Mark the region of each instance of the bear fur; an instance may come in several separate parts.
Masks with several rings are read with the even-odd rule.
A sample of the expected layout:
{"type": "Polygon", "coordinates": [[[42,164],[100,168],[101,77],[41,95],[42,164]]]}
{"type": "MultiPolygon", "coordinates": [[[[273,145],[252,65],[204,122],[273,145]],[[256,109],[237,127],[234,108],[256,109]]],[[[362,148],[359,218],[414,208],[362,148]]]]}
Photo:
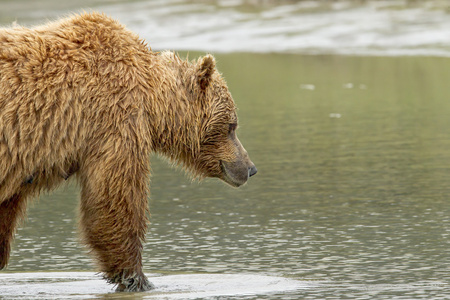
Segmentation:
{"type": "Polygon", "coordinates": [[[217,177],[234,186],[240,186],[257,171],[235,134],[237,124],[236,107],[223,78],[216,70],[214,57],[208,55],[191,62],[182,60],[172,52],[155,53],[135,34],[113,19],[98,13],[84,13],[34,28],[15,27],[0,29],[0,269],[5,267],[9,259],[10,247],[17,224],[25,215],[27,200],[42,191],[51,191],[74,174],[81,187],[80,225],[84,241],[92,251],[105,278],[120,291],[142,291],[154,288],[142,271],[142,250],[148,222],[148,184],[150,171],[149,160],[150,153],[159,153],[182,165],[196,178],[217,177]]]}

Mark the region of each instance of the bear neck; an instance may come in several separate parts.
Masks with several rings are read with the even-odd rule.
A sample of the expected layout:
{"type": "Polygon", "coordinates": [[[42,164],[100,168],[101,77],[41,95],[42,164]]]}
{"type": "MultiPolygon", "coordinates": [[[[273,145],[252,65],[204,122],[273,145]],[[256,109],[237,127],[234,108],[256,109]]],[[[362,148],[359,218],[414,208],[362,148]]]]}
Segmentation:
{"type": "Polygon", "coordinates": [[[173,56],[171,60],[166,57],[160,57],[162,69],[160,75],[161,79],[158,90],[153,98],[148,100],[150,115],[150,126],[152,133],[152,147],[154,151],[168,158],[175,163],[181,163],[188,167],[191,163],[192,157],[195,157],[199,150],[200,146],[199,135],[197,131],[199,120],[199,109],[196,97],[194,96],[196,92],[192,81],[193,67],[191,63],[182,60],[177,56],[173,56]]]}

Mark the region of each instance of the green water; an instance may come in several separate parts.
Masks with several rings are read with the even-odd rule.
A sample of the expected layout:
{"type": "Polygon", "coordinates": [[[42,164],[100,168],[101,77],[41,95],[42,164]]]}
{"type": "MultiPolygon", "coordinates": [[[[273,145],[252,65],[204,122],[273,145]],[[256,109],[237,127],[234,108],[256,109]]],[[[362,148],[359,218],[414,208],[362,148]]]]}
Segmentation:
{"type": "MultiPolygon", "coordinates": [[[[242,189],[232,189],[216,180],[193,183],[180,171],[172,169],[163,160],[153,157],[150,206],[152,217],[144,252],[144,270],[149,273],[238,273],[274,274],[304,281],[321,283],[320,287],[286,293],[278,297],[285,299],[442,299],[450,297],[450,204],[450,93],[448,83],[450,76],[450,60],[443,58],[413,57],[380,57],[315,56],[239,54],[217,55],[219,69],[224,75],[239,108],[240,127],[238,134],[259,171],[242,189]]],[[[31,204],[26,222],[18,231],[8,271],[92,271],[96,268],[86,250],[78,243],[76,215],[79,191],[74,182],[31,204]]]]}

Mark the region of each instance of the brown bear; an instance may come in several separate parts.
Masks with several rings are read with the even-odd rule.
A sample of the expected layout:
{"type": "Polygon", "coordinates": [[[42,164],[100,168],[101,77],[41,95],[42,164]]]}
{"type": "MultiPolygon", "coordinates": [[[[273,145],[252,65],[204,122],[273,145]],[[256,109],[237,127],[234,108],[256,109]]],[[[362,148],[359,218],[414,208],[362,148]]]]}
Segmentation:
{"type": "Polygon", "coordinates": [[[117,285],[117,291],[142,291],[154,288],[142,271],[142,251],[148,220],[148,200],[149,156],[153,152],[162,154],[174,162],[182,164],[195,178],[216,177],[235,187],[242,185],[257,171],[236,135],[237,122],[236,108],[223,77],[216,71],[214,56],[208,55],[191,62],[183,60],[171,52],[155,53],[135,34],[113,19],[98,13],[84,13],[34,28],[15,27],[0,29],[0,269],[5,267],[9,258],[10,246],[17,223],[25,215],[26,200],[42,191],[50,191],[74,174],[81,187],[80,222],[84,240],[95,255],[101,271],[109,282],[117,285]]]}

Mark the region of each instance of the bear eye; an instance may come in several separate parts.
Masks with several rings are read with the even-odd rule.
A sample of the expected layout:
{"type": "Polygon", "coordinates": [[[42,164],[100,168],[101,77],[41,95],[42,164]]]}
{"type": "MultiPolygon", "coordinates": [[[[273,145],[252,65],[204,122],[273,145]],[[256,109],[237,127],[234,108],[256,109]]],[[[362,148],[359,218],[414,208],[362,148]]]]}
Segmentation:
{"type": "Polygon", "coordinates": [[[237,129],[237,123],[233,123],[229,124],[229,133],[231,133],[237,129]]]}

